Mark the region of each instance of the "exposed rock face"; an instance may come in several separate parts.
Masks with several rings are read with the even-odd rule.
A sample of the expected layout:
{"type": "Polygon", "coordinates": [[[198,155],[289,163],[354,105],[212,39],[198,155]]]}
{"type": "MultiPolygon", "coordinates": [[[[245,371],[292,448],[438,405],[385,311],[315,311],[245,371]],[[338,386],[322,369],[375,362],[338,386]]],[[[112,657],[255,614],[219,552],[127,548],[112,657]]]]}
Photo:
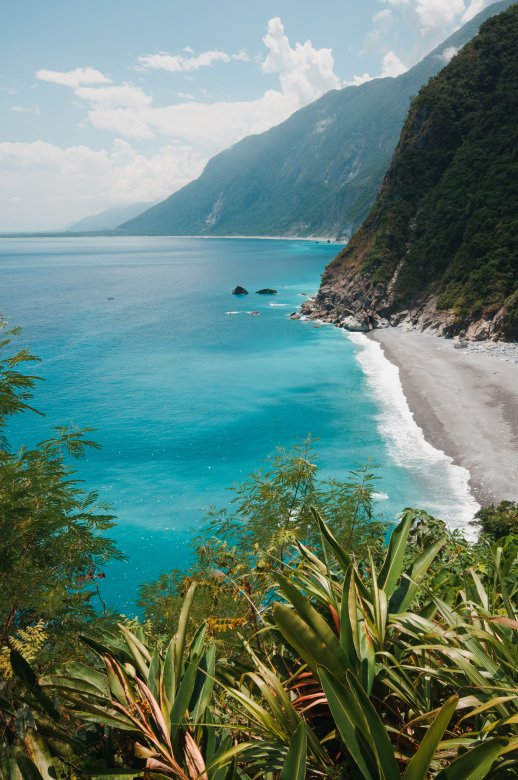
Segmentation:
{"type": "Polygon", "coordinates": [[[257,291],[256,292],[257,294],[266,295],[273,295],[278,294],[277,290],[270,288],[264,288],[257,291]]]}
{"type": "Polygon", "coordinates": [[[235,295],[247,295],[248,291],[243,287],[238,285],[232,290],[232,294],[235,295]]]}
{"type": "Polygon", "coordinates": [[[366,332],[379,327],[386,327],[390,324],[397,324],[390,321],[391,308],[386,289],[382,284],[373,284],[368,276],[356,273],[356,268],[348,267],[345,273],[335,273],[331,267],[325,270],[321,286],[315,298],[308,299],[301,307],[302,313],[311,319],[317,319],[334,324],[347,330],[359,332],[366,332]]]}
{"type": "Polygon", "coordinates": [[[345,249],[326,268],[318,295],[302,307],[303,314],[354,330],[368,330],[389,325],[435,333],[446,338],[457,336],[471,341],[518,340],[518,238],[516,216],[518,209],[518,158],[508,150],[518,147],[518,3],[484,24],[477,38],[456,55],[438,76],[430,81],[413,102],[378,198],[367,218],[345,249]]]}
{"type": "Polygon", "coordinates": [[[309,319],[331,323],[352,332],[368,332],[377,328],[400,327],[404,330],[416,330],[447,338],[457,337],[469,341],[499,340],[501,334],[501,320],[504,312],[500,312],[494,319],[488,320],[483,317],[473,322],[464,330],[457,320],[454,312],[436,309],[437,296],[432,296],[420,304],[408,309],[399,309],[382,285],[371,286],[367,277],[352,274],[346,278],[338,276],[324,276],[322,284],[316,296],[306,301],[301,308],[301,313],[309,319]]]}

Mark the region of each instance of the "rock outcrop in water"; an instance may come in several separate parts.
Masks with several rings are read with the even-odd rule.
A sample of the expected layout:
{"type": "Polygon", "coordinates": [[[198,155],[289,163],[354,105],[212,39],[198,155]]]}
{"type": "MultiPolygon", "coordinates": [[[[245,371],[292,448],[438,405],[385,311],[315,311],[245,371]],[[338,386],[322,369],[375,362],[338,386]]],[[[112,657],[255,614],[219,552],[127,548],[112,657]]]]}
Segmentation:
{"type": "Polygon", "coordinates": [[[379,196],[367,219],[344,250],[327,266],[316,298],[303,304],[303,313],[356,331],[391,325],[402,325],[447,336],[459,336],[475,340],[518,339],[518,89],[518,3],[485,23],[478,36],[453,58],[447,67],[424,87],[414,101],[379,196]]]}

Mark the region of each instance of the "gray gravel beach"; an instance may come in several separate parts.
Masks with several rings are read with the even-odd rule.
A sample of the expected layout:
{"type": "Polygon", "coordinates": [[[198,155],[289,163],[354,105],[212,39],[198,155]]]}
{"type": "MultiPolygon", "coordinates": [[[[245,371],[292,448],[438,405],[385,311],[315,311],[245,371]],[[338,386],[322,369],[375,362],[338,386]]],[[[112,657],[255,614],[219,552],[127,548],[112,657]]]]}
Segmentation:
{"type": "Polygon", "coordinates": [[[399,328],[374,330],[369,336],[380,344],[388,360],[398,366],[403,389],[415,420],[422,429],[428,441],[451,457],[470,472],[470,484],[475,498],[482,505],[507,499],[518,501],[518,344],[469,343],[466,347],[458,348],[453,341],[412,331],[406,332],[399,328]]]}

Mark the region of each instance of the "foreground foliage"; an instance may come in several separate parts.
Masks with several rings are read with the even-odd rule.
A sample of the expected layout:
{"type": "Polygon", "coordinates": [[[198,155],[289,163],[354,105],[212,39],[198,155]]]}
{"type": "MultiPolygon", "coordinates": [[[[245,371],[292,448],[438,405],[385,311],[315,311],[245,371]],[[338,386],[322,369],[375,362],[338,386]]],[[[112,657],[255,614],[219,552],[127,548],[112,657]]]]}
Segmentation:
{"type": "Polygon", "coordinates": [[[507,501],[502,501],[498,505],[492,504],[482,508],[475,514],[475,523],[479,525],[482,532],[497,539],[507,536],[511,534],[518,535],[518,503],[507,501]]]}
{"type": "Polygon", "coordinates": [[[194,608],[194,619],[200,621],[208,619],[209,630],[227,650],[235,637],[234,629],[239,628],[253,643],[261,624],[260,611],[270,600],[275,586],[274,571],[290,566],[294,555],[294,546],[301,543],[317,551],[321,549],[321,537],[318,523],[315,518],[315,508],[325,517],[334,534],[350,551],[362,556],[370,549],[376,557],[381,553],[389,526],[375,514],[374,497],[376,477],[373,469],[367,466],[352,472],[348,481],[321,478],[315,463],[316,456],[309,437],[304,445],[288,451],[279,449],[266,468],[251,475],[246,482],[231,489],[232,496],[229,509],[219,510],[213,508],[209,511],[207,526],[193,544],[193,559],[190,567],[164,574],[155,582],[144,584],[140,589],[139,605],[155,631],[168,633],[170,624],[179,612],[188,582],[198,582],[199,590],[194,608]]]}
{"type": "MultiPolygon", "coordinates": [[[[232,656],[221,658],[204,622],[194,628],[190,642],[188,626],[198,585],[190,583],[173,638],[167,643],[136,625],[120,624],[118,632],[105,634],[102,641],[84,640],[98,658],[91,665],[75,662],[37,681],[15,650],[12,655],[15,672],[25,680],[37,704],[56,709],[59,722],[67,724],[68,738],[83,739],[83,771],[86,776],[103,775],[107,768],[125,767],[133,775],[179,778],[296,778],[341,777],[377,780],[396,778],[454,780],[515,777],[518,770],[518,720],[516,580],[518,540],[511,536],[496,544],[484,540],[485,571],[463,570],[463,586],[452,592],[450,579],[432,589],[430,585],[460,550],[469,557],[471,548],[423,512],[406,509],[378,566],[370,555],[354,559],[315,512],[321,538],[319,555],[299,543],[288,565],[271,573],[277,590],[261,616],[260,637],[254,646],[242,636],[232,656]]],[[[21,761],[17,761],[23,776],[32,758],[21,761]]],[[[66,752],[50,746],[66,764],[66,752]]]]}
{"type": "MultiPolygon", "coordinates": [[[[35,446],[12,451],[5,435],[0,442],[0,577],[3,585],[0,591],[0,669],[8,646],[26,649],[25,655],[34,658],[34,649],[52,646],[54,658],[65,635],[75,634],[97,616],[93,601],[97,596],[97,584],[102,575],[102,567],[107,560],[120,556],[114,544],[101,533],[113,527],[113,518],[98,500],[97,494],[86,492],[76,477],[69,459],[83,457],[87,448],[97,447],[87,436],[88,430],[75,430],[59,427],[53,437],[35,446]],[[39,624],[40,632],[34,633],[34,627],[39,624]]],[[[4,428],[10,416],[26,411],[34,411],[29,404],[37,377],[23,373],[23,368],[37,360],[26,349],[4,358],[19,330],[7,330],[4,325],[3,337],[0,341],[0,428],[4,428]]]]}
{"type": "MultiPolygon", "coordinates": [[[[0,602],[0,780],[77,780],[94,777],[196,780],[316,780],[323,777],[359,780],[473,780],[513,778],[518,774],[518,536],[513,535],[515,505],[492,506],[476,518],[484,532],[474,544],[420,510],[406,509],[386,544],[387,529],[373,514],[373,472],[368,468],[358,470],[349,483],[320,480],[309,446],[276,456],[270,467],[237,488],[230,513],[211,512],[207,536],[197,542],[193,564],[186,573],[177,572],[142,591],[143,621],[97,615],[92,602],[103,562],[118,552],[101,534],[113,521],[80,487],[67,464],[66,454],[80,454],[87,444],[81,433],[60,430],[55,439],[13,454],[4,438],[0,452],[0,517],[4,536],[0,552],[4,578],[0,602]]],[[[24,376],[17,367],[33,358],[23,351],[0,364],[0,423],[9,415],[27,409],[35,377],[24,376]]]]}
{"type": "Polygon", "coordinates": [[[85,654],[79,641],[79,633],[86,630],[95,633],[113,622],[109,615],[99,615],[98,583],[102,580],[104,564],[111,558],[121,557],[113,543],[102,534],[113,526],[113,518],[93,493],[84,491],[70,464],[72,459],[82,457],[87,449],[97,446],[87,438],[88,431],[57,428],[52,437],[34,446],[13,449],[6,434],[9,418],[24,412],[35,413],[31,403],[33,390],[39,378],[25,371],[38,360],[27,349],[13,350],[12,343],[20,331],[0,322],[0,460],[0,675],[0,777],[34,776],[30,756],[40,772],[50,753],[48,743],[59,747],[70,767],[77,765],[76,755],[82,751],[82,744],[59,720],[57,710],[37,685],[35,676],[27,661],[41,671],[62,659],[85,654]]]}

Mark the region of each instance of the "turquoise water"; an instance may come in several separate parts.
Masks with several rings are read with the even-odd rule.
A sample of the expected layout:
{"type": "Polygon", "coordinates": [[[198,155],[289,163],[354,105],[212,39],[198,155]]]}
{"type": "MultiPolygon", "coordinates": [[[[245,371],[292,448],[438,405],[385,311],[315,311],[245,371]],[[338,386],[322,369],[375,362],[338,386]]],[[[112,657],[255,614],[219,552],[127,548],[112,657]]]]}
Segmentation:
{"type": "Polygon", "coordinates": [[[131,613],[137,584],[188,562],[190,537],[202,526],[207,505],[225,506],[230,497],[227,488],[255,470],[278,447],[302,442],[309,432],[315,437],[319,462],[325,472],[344,479],[348,471],[371,458],[380,465],[379,510],[391,517],[405,506],[418,504],[446,514],[456,512],[466,497],[447,461],[425,451],[420,461],[405,460],[418,446],[412,437],[398,453],[401,429],[410,430],[411,420],[398,421],[395,408],[379,390],[384,361],[368,347],[351,341],[336,329],[288,319],[290,314],[318,285],[320,273],[338,248],[322,243],[296,241],[157,238],[4,239],[0,242],[1,310],[11,324],[23,326],[23,342],[44,360],[38,371],[47,380],[38,387],[35,405],[46,413],[45,419],[27,415],[16,422],[15,436],[20,441],[40,441],[54,424],[92,425],[102,449],[78,465],[82,478],[113,506],[119,522],[114,535],[130,560],[109,566],[104,594],[110,604],[131,613]],[[229,293],[236,284],[244,285],[252,294],[239,299],[229,293]],[[275,287],[278,296],[259,296],[252,292],[262,287],[275,287]],[[260,316],[225,312],[259,310],[260,316]],[[382,372],[375,381],[369,367],[382,372]]]}

